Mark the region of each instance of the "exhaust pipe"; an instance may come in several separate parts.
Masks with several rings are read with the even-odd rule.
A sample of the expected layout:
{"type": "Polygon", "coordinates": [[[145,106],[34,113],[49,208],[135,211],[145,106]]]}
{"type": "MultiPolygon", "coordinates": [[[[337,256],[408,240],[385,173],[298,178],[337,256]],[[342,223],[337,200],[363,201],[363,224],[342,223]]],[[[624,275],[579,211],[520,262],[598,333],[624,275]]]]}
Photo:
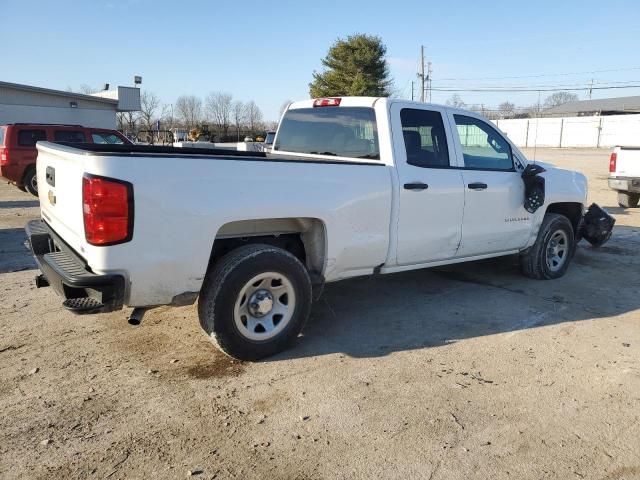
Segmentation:
{"type": "Polygon", "coordinates": [[[133,326],[138,326],[141,324],[143,317],[146,312],[146,309],[141,307],[136,307],[131,313],[128,319],[128,323],[133,326]]]}

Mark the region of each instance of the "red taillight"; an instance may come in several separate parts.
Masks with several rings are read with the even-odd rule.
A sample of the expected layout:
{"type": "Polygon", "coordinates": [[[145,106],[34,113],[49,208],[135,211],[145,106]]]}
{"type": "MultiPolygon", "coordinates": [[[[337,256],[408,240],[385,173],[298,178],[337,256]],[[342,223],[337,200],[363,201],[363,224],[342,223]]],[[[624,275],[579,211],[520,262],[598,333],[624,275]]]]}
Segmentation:
{"type": "Polygon", "coordinates": [[[133,189],[131,183],[86,174],[83,178],[83,209],[85,236],[87,242],[93,245],[111,245],[128,241],[132,238],[133,230],[133,189]]]}
{"type": "Polygon", "coordinates": [[[4,147],[0,147],[0,165],[5,165],[9,163],[9,152],[8,148],[4,147]]]}
{"type": "Polygon", "coordinates": [[[322,98],[320,99],[316,99],[313,103],[313,107],[339,106],[341,102],[341,98],[322,98]]]}
{"type": "Polygon", "coordinates": [[[612,152],[610,157],[609,170],[612,174],[613,173],[616,171],[617,153],[616,152],[612,152]]]}

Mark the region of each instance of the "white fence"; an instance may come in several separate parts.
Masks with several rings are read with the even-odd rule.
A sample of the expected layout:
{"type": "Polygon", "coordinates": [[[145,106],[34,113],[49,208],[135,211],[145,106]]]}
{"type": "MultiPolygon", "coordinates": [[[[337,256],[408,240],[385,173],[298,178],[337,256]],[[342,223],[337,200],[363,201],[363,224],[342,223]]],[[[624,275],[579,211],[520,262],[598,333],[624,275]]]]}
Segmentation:
{"type": "Polygon", "coordinates": [[[518,147],[531,147],[535,146],[548,147],[612,147],[617,145],[634,146],[640,145],[640,114],[632,114],[630,115],[595,116],[550,118],[514,119],[495,120],[494,122],[518,147]]]}

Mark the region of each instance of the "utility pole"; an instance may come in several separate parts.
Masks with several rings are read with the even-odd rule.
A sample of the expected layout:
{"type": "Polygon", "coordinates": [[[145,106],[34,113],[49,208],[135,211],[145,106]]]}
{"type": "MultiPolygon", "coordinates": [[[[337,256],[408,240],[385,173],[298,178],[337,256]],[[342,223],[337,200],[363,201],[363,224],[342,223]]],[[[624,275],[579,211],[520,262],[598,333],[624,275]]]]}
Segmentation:
{"type": "Polygon", "coordinates": [[[414,81],[411,81],[411,99],[413,102],[414,98],[414,81]]]}
{"type": "Polygon", "coordinates": [[[432,62],[428,61],[427,80],[427,90],[428,88],[427,95],[427,101],[430,102],[432,101],[432,91],[431,87],[432,81],[432,62]]]}
{"type": "Polygon", "coordinates": [[[592,96],[593,85],[594,81],[592,78],[591,81],[589,92],[589,100],[591,100],[592,96]]]}
{"type": "Polygon", "coordinates": [[[423,102],[425,101],[425,75],[424,52],[424,47],[422,44],[421,49],[421,50],[420,73],[418,75],[421,81],[420,101],[423,102]]]}

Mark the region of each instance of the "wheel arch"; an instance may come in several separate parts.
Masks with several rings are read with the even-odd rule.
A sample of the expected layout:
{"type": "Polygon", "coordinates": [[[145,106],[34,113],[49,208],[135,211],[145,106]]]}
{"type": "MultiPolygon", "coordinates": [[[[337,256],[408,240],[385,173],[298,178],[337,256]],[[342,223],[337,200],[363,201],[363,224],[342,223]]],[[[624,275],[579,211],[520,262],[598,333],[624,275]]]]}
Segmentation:
{"type": "Polygon", "coordinates": [[[264,243],[280,247],[288,251],[301,260],[309,272],[322,275],[325,268],[325,261],[327,253],[326,226],[321,219],[309,217],[252,219],[228,222],[220,227],[216,234],[212,248],[209,265],[216,262],[220,257],[240,246],[248,244],[264,243]]]}
{"type": "Polygon", "coordinates": [[[560,214],[566,217],[570,220],[574,231],[574,235],[578,238],[579,234],[580,223],[583,215],[583,204],[578,202],[557,202],[549,204],[546,210],[546,213],[553,213],[560,214]]]}

